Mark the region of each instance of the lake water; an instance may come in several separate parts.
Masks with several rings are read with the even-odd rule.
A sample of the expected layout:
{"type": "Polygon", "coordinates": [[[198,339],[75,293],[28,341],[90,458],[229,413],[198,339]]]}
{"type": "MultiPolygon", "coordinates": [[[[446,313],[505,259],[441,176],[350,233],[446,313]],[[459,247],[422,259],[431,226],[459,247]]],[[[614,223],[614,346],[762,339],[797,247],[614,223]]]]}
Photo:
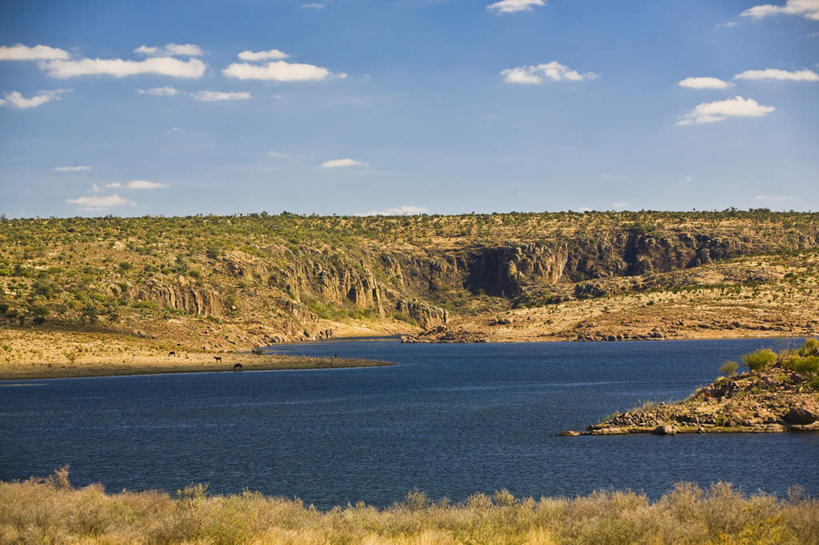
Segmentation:
{"type": "Polygon", "coordinates": [[[787,340],[722,340],[601,343],[438,345],[403,345],[396,342],[339,342],[276,347],[279,353],[368,357],[398,362],[393,368],[196,374],[0,382],[0,481],[46,475],[63,464],[71,464],[70,478],[76,486],[100,481],[111,491],[155,488],[174,491],[196,481],[208,483],[212,492],[231,493],[249,489],[271,495],[298,497],[321,508],[360,501],[382,506],[400,500],[411,489],[423,490],[432,497],[462,500],[474,493],[507,489],[518,496],[577,495],[603,488],[632,489],[657,497],[681,480],[707,484],[721,480],[734,482],[747,492],[763,490],[782,495],[791,485],[801,485],[813,496],[819,495],[819,434],[636,436],[559,438],[557,431],[582,428],[617,410],[624,410],[643,400],[678,400],[717,377],[720,363],[763,346],[783,348],[787,340]]]}

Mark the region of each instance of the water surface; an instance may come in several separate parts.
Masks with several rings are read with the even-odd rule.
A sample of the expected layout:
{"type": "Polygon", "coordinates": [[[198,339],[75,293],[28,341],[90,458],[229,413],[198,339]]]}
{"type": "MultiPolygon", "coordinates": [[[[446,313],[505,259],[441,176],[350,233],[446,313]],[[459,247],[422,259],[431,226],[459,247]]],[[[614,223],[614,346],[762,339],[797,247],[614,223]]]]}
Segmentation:
{"type": "Polygon", "coordinates": [[[722,362],[765,345],[777,349],[788,345],[786,340],[726,340],[609,343],[560,343],[448,345],[407,345],[381,341],[324,343],[276,347],[280,353],[380,358],[398,362],[395,367],[305,371],[277,371],[17,381],[27,388],[0,384],[0,481],[47,474],[60,465],[70,464],[72,483],[103,482],[109,490],[158,488],[173,491],[193,482],[207,482],[212,492],[229,493],[250,489],[268,494],[300,498],[321,508],[360,500],[383,506],[399,500],[411,489],[425,490],[430,496],[461,500],[478,491],[489,492],[504,488],[519,496],[584,494],[600,488],[631,488],[656,497],[681,480],[707,485],[718,480],[732,481],[748,492],[759,490],[782,494],[792,485],[801,485],[812,495],[819,496],[819,434],[634,436],[556,438],[557,431],[579,428],[644,400],[676,400],[714,379],[722,362]]]}

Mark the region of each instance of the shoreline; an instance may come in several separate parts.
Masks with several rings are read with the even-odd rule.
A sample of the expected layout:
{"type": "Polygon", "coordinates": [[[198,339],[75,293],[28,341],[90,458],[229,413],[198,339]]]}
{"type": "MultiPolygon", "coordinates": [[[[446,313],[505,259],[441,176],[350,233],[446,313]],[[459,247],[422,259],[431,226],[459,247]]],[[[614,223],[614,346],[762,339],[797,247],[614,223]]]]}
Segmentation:
{"type": "MultiPolygon", "coordinates": [[[[395,362],[354,358],[314,357],[277,352],[276,347],[317,346],[327,344],[354,342],[393,342],[406,345],[397,336],[367,336],[300,342],[278,343],[265,347],[265,354],[257,355],[249,352],[193,353],[182,352],[175,357],[189,361],[177,363],[167,356],[156,354],[136,356],[135,360],[112,363],[107,362],[119,357],[104,353],[86,356],[93,361],[72,364],[61,362],[47,362],[35,361],[0,365],[0,383],[12,381],[147,375],[259,371],[344,369],[393,366],[395,362]],[[213,357],[224,357],[224,363],[213,363],[213,357]],[[232,367],[236,364],[243,366],[238,371],[232,367]]],[[[608,341],[585,341],[558,339],[518,340],[500,340],[487,343],[441,343],[429,342],[416,344],[533,344],[584,343],[609,344],[632,342],[681,342],[768,339],[773,341],[792,340],[805,337],[777,336],[746,336],[608,341]]],[[[647,433],[652,430],[635,430],[627,433],[647,433]]]]}
{"type": "Polygon", "coordinates": [[[275,356],[275,360],[261,361],[254,361],[255,356],[233,358],[228,353],[222,356],[231,361],[221,364],[188,363],[184,364],[165,364],[158,361],[150,363],[122,364],[96,364],[71,366],[59,365],[14,366],[14,368],[0,367],[0,385],[7,382],[35,380],[151,375],[213,373],[266,371],[311,370],[347,369],[394,366],[394,362],[375,360],[344,358],[314,358],[298,356],[275,356]],[[236,364],[242,365],[240,369],[233,369],[236,364]]]}

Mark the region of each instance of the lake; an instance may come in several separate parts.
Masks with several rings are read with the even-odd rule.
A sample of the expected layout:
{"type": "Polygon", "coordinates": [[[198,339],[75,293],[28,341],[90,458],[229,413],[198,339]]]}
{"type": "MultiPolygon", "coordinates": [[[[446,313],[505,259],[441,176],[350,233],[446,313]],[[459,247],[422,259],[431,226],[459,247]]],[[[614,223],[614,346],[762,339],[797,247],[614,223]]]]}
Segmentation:
{"type": "Polygon", "coordinates": [[[0,481],[45,475],[64,464],[71,464],[70,479],[75,486],[101,481],[109,491],[155,489],[174,491],[190,483],[207,482],[212,493],[235,493],[249,488],[270,495],[297,497],[320,508],[360,501],[382,506],[401,500],[408,491],[418,488],[434,498],[466,499],[472,493],[506,489],[518,496],[582,495],[601,488],[632,489],[657,497],[682,480],[706,485],[720,480],[733,482],[747,492],[766,491],[783,495],[791,485],[802,485],[811,496],[819,496],[819,434],[628,436],[560,438],[555,433],[585,426],[645,400],[678,400],[717,377],[724,361],[765,346],[777,349],[796,344],[795,340],[745,340],[445,345],[403,344],[393,341],[332,342],[274,347],[277,353],[387,359],[397,366],[359,369],[190,374],[0,382],[0,481]]]}

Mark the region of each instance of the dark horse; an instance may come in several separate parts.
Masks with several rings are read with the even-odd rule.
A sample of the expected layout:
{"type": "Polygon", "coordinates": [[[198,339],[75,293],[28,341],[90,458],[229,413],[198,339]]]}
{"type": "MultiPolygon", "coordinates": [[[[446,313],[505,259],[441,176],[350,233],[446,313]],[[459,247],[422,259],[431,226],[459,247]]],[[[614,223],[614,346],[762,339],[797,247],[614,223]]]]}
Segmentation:
{"type": "Polygon", "coordinates": [[[170,357],[176,356],[175,351],[170,351],[168,355],[170,357]]]}
{"type": "Polygon", "coordinates": [[[221,356],[214,356],[215,363],[216,362],[222,363],[222,360],[221,356]]]}
{"type": "Polygon", "coordinates": [[[236,371],[241,371],[243,367],[242,364],[238,363],[237,363],[233,366],[233,370],[236,371]]]}

